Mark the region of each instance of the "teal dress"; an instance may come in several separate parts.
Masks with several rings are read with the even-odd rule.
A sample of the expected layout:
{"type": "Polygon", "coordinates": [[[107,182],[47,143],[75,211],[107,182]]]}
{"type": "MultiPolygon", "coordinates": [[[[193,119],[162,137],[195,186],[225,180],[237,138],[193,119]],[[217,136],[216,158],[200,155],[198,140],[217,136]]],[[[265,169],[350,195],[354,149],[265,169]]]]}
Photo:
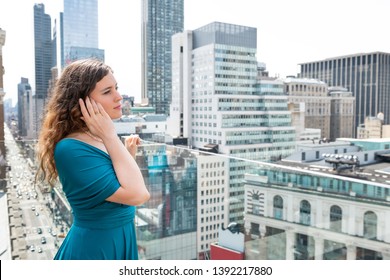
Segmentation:
{"type": "Polygon", "coordinates": [[[106,201],[120,186],[114,170],[110,156],[103,151],[91,145],[75,139],[65,138],[56,145],[54,155],[56,167],[63,190],[71,206],[73,214],[73,224],[54,258],[56,260],[123,260],[138,259],[138,254],[134,221],[135,207],[106,201]]]}

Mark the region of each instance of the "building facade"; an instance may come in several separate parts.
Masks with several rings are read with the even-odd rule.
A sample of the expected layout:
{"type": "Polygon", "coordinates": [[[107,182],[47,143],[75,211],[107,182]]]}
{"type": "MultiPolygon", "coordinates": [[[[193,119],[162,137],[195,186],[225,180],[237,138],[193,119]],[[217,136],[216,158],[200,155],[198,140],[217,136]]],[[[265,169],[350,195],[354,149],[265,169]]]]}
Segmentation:
{"type": "Polygon", "coordinates": [[[358,127],[357,132],[357,138],[360,139],[381,138],[387,133],[385,133],[386,125],[383,129],[383,119],[380,115],[375,117],[371,117],[369,116],[365,118],[364,124],[362,124],[358,127]]]}
{"type": "Polygon", "coordinates": [[[297,128],[297,139],[302,139],[301,135],[306,134],[305,129],[321,129],[321,134],[320,138],[325,138],[331,140],[341,137],[352,137],[353,133],[354,107],[354,98],[351,92],[342,87],[328,87],[326,83],[315,79],[289,77],[284,80],[286,93],[289,95],[289,108],[293,117],[293,126],[297,128]]]}
{"type": "Polygon", "coordinates": [[[355,99],[352,93],[345,88],[339,87],[328,87],[328,94],[330,97],[331,103],[330,134],[329,139],[333,141],[338,138],[352,138],[354,134],[354,116],[355,114],[354,109],[355,99]]]}
{"type": "Polygon", "coordinates": [[[61,28],[64,34],[61,34],[62,42],[61,51],[62,49],[61,60],[64,64],[62,67],[76,60],[93,57],[98,59],[104,62],[104,50],[98,48],[99,39],[98,32],[98,0],[64,0],[64,10],[61,21],[63,26],[61,28]]]}
{"type": "Polygon", "coordinates": [[[175,34],[183,31],[184,25],[184,0],[142,0],[142,87],[141,91],[142,99],[148,102],[149,106],[155,107],[157,114],[164,114],[169,115],[169,107],[171,100],[171,93],[172,89],[171,62],[172,49],[171,44],[171,36],[175,34]]]}
{"type": "Polygon", "coordinates": [[[386,223],[390,215],[388,197],[388,188],[371,185],[369,183],[342,181],[335,178],[327,178],[310,174],[284,172],[280,170],[267,172],[262,176],[246,175],[246,196],[247,200],[245,213],[246,228],[247,232],[255,241],[249,242],[250,248],[257,248],[258,254],[247,254],[247,258],[260,259],[285,259],[289,260],[300,259],[323,259],[338,260],[373,259],[390,259],[390,229],[386,223]],[[376,196],[381,188],[382,197],[376,196]],[[343,183],[349,186],[343,188],[343,183]],[[364,188],[367,193],[363,194],[364,188]],[[263,249],[260,253],[259,247],[263,249]]]}
{"type": "Polygon", "coordinates": [[[195,30],[183,32],[172,37],[173,46],[172,69],[172,99],[171,112],[172,116],[167,122],[168,126],[167,131],[173,135],[188,138],[188,145],[199,150],[211,145],[216,147],[218,153],[228,155],[232,157],[229,163],[229,197],[235,197],[229,200],[229,222],[242,220],[244,194],[242,182],[243,174],[251,168],[251,163],[234,158],[267,161],[274,161],[291,154],[295,148],[295,130],[291,125],[291,114],[287,108],[287,96],[284,92],[283,81],[268,77],[259,65],[256,58],[257,44],[257,28],[218,22],[214,22],[195,30]]]}
{"type": "Polygon", "coordinates": [[[47,99],[47,94],[49,83],[50,78],[51,80],[51,68],[57,64],[53,60],[56,56],[55,43],[54,46],[51,37],[51,19],[49,15],[45,13],[45,8],[43,4],[34,4],[34,40],[35,62],[35,92],[36,98],[43,99],[47,99]]]}
{"type": "Polygon", "coordinates": [[[218,241],[219,233],[220,230],[227,227],[229,223],[229,214],[227,205],[229,197],[229,162],[228,158],[202,152],[197,158],[197,180],[198,184],[197,193],[197,259],[211,259],[210,255],[211,245],[218,241]]]}
{"type": "Polygon", "coordinates": [[[355,117],[353,130],[355,136],[357,127],[364,122],[365,117],[370,116],[374,116],[380,113],[384,113],[384,124],[390,123],[390,94],[390,54],[381,52],[373,52],[371,53],[362,53],[337,57],[300,64],[300,77],[313,78],[326,82],[330,87],[335,86],[339,86],[347,88],[355,96],[355,117]]]}
{"type": "Polygon", "coordinates": [[[36,130],[30,137],[36,139],[39,133],[41,121],[42,121],[42,112],[44,111],[44,107],[47,101],[52,75],[51,69],[56,66],[56,38],[51,37],[52,28],[51,21],[51,17],[45,13],[45,8],[44,4],[34,4],[34,41],[35,63],[35,91],[33,105],[33,112],[32,110],[36,130]]]}
{"type": "Polygon", "coordinates": [[[321,138],[330,138],[331,102],[330,97],[328,97],[328,86],[323,82],[315,79],[299,78],[294,78],[290,77],[285,79],[285,90],[289,97],[289,102],[296,107],[300,106],[299,104],[304,104],[304,108],[305,128],[316,128],[321,129],[321,138]]]}
{"type": "MultiPolygon", "coordinates": [[[[4,140],[4,106],[4,97],[5,95],[3,81],[4,70],[3,61],[3,56],[2,49],[5,44],[6,34],[5,30],[4,30],[0,28],[0,156],[4,161],[6,157],[5,143],[4,140]]],[[[4,179],[5,177],[5,165],[1,163],[0,172],[0,179],[4,179]]],[[[0,185],[0,190],[1,190],[5,189],[5,185],[1,184],[0,185]]]]}
{"type": "Polygon", "coordinates": [[[18,132],[19,136],[24,137],[28,137],[28,131],[32,129],[30,126],[34,121],[30,119],[33,112],[30,108],[34,108],[33,104],[32,95],[32,89],[30,84],[28,78],[24,78],[22,77],[20,82],[18,85],[18,104],[17,102],[18,110],[18,132]]]}

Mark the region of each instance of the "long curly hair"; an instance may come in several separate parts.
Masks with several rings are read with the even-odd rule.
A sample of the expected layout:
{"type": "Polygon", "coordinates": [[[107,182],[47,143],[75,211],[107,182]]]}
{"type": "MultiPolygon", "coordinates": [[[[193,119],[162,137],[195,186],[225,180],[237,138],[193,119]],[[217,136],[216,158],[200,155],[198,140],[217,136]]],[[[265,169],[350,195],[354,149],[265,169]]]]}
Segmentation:
{"type": "Polygon", "coordinates": [[[63,71],[56,83],[46,107],[41,129],[37,145],[37,153],[38,167],[36,179],[48,183],[51,187],[56,183],[58,176],[54,158],[54,150],[57,143],[69,134],[82,131],[86,129],[86,125],[81,118],[82,114],[79,104],[79,98],[85,100],[94,89],[97,83],[113,70],[101,61],[94,59],[82,59],[74,62],[68,65],[63,71]]]}

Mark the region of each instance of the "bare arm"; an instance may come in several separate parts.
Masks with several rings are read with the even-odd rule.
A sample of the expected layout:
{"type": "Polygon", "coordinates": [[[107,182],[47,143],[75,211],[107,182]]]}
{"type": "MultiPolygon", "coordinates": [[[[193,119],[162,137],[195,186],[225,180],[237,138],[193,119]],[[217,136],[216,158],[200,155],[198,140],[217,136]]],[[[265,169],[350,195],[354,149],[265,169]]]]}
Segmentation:
{"type": "MultiPolygon", "coordinates": [[[[119,189],[114,194],[107,198],[108,201],[130,205],[141,205],[149,199],[150,195],[145,185],[142,174],[130,151],[123,144],[117,136],[112,120],[104,110],[102,106],[91,99],[87,98],[85,103],[81,100],[79,101],[83,118],[91,132],[101,138],[111,158],[116,175],[121,185],[119,189]],[[97,110],[100,114],[95,113],[97,110]]],[[[139,137],[134,137],[131,141],[131,145],[135,145],[139,144],[139,137]]],[[[134,151],[134,147],[132,147],[131,151],[134,151]]]]}

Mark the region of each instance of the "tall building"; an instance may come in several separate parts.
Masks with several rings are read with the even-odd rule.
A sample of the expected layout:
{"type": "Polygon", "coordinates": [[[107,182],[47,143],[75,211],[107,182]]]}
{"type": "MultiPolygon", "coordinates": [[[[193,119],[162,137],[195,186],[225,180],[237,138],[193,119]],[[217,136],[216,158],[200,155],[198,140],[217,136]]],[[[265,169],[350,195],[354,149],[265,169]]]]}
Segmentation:
{"type": "MultiPolygon", "coordinates": [[[[0,28],[0,160],[1,158],[0,165],[0,179],[4,179],[5,177],[5,164],[1,163],[5,163],[5,159],[6,155],[4,137],[4,97],[5,95],[3,81],[4,70],[3,61],[2,48],[5,44],[6,32],[0,28]]],[[[2,182],[0,185],[0,190],[5,189],[5,185],[4,187],[2,182]]]]}
{"type": "Polygon", "coordinates": [[[19,136],[26,137],[28,138],[28,133],[31,129],[31,125],[36,122],[30,119],[33,115],[33,111],[35,106],[33,106],[32,91],[31,86],[29,83],[28,78],[23,78],[22,76],[21,81],[18,85],[18,104],[17,102],[18,110],[18,132],[19,136]]]}
{"type": "Polygon", "coordinates": [[[47,96],[47,92],[49,81],[51,78],[51,68],[55,66],[55,63],[53,63],[53,59],[56,55],[56,53],[53,53],[53,43],[51,39],[51,19],[49,15],[45,13],[45,8],[44,4],[34,4],[34,34],[35,66],[35,90],[36,98],[45,99],[47,96]]]}
{"type": "Polygon", "coordinates": [[[355,114],[354,109],[355,99],[352,92],[342,87],[328,87],[328,94],[331,99],[331,103],[330,138],[331,140],[335,140],[337,138],[352,138],[354,134],[354,116],[355,114]]]}
{"type": "Polygon", "coordinates": [[[76,60],[93,57],[104,61],[104,51],[98,48],[98,0],[64,0],[64,12],[61,19],[63,25],[60,29],[64,32],[61,35],[63,45],[61,45],[62,55],[61,61],[66,65],[76,60]]]}
{"type": "Polygon", "coordinates": [[[310,140],[316,140],[325,138],[332,141],[341,137],[353,137],[354,99],[351,92],[342,87],[329,87],[322,81],[315,79],[289,77],[284,80],[286,93],[289,95],[289,109],[292,114],[293,125],[297,131],[297,140],[302,140],[308,137],[308,132],[314,129],[320,129],[321,136],[308,139],[310,140]]]}
{"type": "Polygon", "coordinates": [[[142,93],[141,91],[143,101],[147,101],[150,106],[155,107],[157,114],[169,114],[169,107],[171,99],[171,36],[175,34],[183,31],[184,25],[184,0],[142,0],[142,93]]]}
{"type": "Polygon", "coordinates": [[[374,116],[380,113],[384,113],[384,123],[389,125],[390,121],[390,54],[381,52],[374,52],[370,53],[362,53],[331,58],[318,61],[304,63],[300,64],[300,76],[303,77],[318,79],[325,82],[330,86],[339,86],[344,87],[353,93],[355,100],[355,106],[354,135],[356,134],[356,128],[364,122],[365,117],[370,116],[374,116]]]}
{"type": "Polygon", "coordinates": [[[242,180],[244,173],[249,171],[251,167],[250,161],[239,161],[234,158],[267,161],[275,161],[292,153],[295,149],[295,130],[291,125],[291,115],[287,108],[287,96],[284,92],[283,81],[258,74],[258,64],[256,59],[257,43],[256,28],[217,22],[214,22],[193,31],[186,31],[172,36],[172,94],[171,115],[167,123],[167,132],[173,136],[188,138],[188,145],[203,150],[214,149],[218,153],[228,155],[232,157],[229,162],[229,205],[226,209],[225,215],[229,215],[229,222],[238,222],[242,220],[244,194],[242,180]]]}
{"type": "Polygon", "coordinates": [[[305,128],[317,128],[321,129],[321,138],[325,138],[329,139],[330,137],[331,102],[328,96],[328,86],[324,82],[314,79],[289,77],[285,79],[285,88],[288,95],[289,102],[297,105],[303,103],[305,108],[305,128]]]}
{"type": "Polygon", "coordinates": [[[56,66],[56,40],[51,38],[51,17],[45,13],[45,8],[44,4],[34,4],[34,40],[35,62],[35,90],[33,115],[37,130],[32,137],[36,139],[38,134],[42,117],[42,113],[48,96],[49,82],[51,79],[51,69],[56,66]]]}
{"type": "Polygon", "coordinates": [[[229,158],[210,153],[201,152],[197,157],[197,237],[197,259],[211,259],[210,252],[212,244],[216,242],[221,228],[226,228],[229,223],[229,217],[226,205],[229,200],[229,158]]]}

